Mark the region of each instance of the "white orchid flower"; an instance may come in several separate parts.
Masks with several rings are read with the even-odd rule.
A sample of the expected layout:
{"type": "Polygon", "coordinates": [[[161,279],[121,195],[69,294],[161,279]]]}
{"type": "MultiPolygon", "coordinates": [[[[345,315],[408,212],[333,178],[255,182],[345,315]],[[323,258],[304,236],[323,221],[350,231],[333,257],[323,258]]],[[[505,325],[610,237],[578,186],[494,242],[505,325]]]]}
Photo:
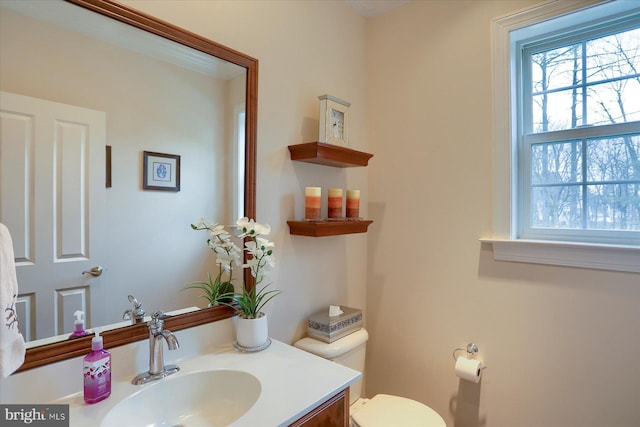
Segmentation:
{"type": "Polygon", "coordinates": [[[253,220],[250,220],[246,217],[241,217],[243,218],[239,218],[236,222],[236,225],[241,228],[246,227],[251,223],[253,223],[253,220]]]}
{"type": "Polygon", "coordinates": [[[255,223],[254,229],[256,235],[267,235],[270,233],[271,229],[269,225],[265,224],[255,223]]]}
{"type": "Polygon", "coordinates": [[[271,232],[271,227],[267,224],[263,224],[255,222],[254,220],[244,217],[237,220],[236,224],[240,229],[240,233],[237,237],[243,238],[248,236],[250,237],[260,235],[267,235],[271,232]]]}
{"type": "Polygon", "coordinates": [[[210,230],[210,234],[212,237],[221,235],[228,234],[225,230],[223,225],[218,224],[214,224],[211,226],[207,228],[210,230]]]}
{"type": "Polygon", "coordinates": [[[263,250],[266,249],[274,247],[274,243],[270,241],[267,239],[260,237],[256,237],[256,243],[258,247],[263,248],[263,250]]]}
{"type": "Polygon", "coordinates": [[[238,236],[239,238],[243,238],[249,235],[251,235],[254,229],[254,222],[253,220],[249,220],[246,216],[237,220],[236,224],[240,230],[240,234],[238,236]]]}

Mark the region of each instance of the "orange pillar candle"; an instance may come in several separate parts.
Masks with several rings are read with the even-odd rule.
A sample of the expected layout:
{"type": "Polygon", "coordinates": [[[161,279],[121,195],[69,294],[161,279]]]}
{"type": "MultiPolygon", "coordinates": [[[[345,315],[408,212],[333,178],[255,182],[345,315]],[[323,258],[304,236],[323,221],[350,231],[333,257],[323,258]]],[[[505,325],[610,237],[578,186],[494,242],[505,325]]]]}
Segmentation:
{"type": "Polygon", "coordinates": [[[360,194],[360,190],[347,190],[346,201],[346,218],[359,218],[360,194]]]}
{"type": "Polygon", "coordinates": [[[305,219],[310,220],[319,220],[321,217],[321,187],[305,187],[305,219]]]}
{"type": "Polygon", "coordinates": [[[342,218],[342,213],[343,189],[337,189],[333,188],[328,190],[328,218],[335,219],[342,218]]]}

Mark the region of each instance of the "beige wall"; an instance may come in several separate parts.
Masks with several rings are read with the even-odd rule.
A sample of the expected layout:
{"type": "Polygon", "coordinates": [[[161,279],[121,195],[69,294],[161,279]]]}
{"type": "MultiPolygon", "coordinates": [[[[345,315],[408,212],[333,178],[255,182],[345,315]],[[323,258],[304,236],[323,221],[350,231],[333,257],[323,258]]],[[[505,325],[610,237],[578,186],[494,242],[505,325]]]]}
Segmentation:
{"type": "Polygon", "coordinates": [[[369,233],[367,306],[370,341],[367,373],[369,394],[384,392],[412,397],[429,404],[445,417],[449,426],[595,426],[626,427],[640,425],[640,410],[636,383],[640,380],[638,329],[640,325],[640,275],[632,274],[493,261],[490,249],[482,248],[477,238],[490,236],[492,223],[492,149],[490,20],[537,3],[529,1],[417,1],[370,22],[367,42],[369,147],[376,156],[369,170],[369,213],[378,225],[369,233]],[[474,341],[488,368],[480,385],[459,381],[453,374],[452,350],[474,341]]]}
{"type": "Polygon", "coordinates": [[[640,424],[636,387],[640,373],[632,364],[637,358],[640,292],[638,275],[579,269],[492,262],[491,252],[481,247],[478,238],[491,232],[491,146],[489,21],[494,17],[518,10],[535,2],[418,1],[368,23],[340,2],[328,1],[179,1],[127,1],[134,6],[260,59],[258,151],[258,220],[272,224],[278,260],[273,285],[286,291],[270,305],[271,336],[290,342],[304,334],[304,319],[312,312],[333,302],[364,308],[370,336],[367,393],[385,392],[412,397],[427,403],[445,417],[449,426],[630,426],[640,424]],[[364,214],[375,221],[368,234],[314,239],[289,235],[286,220],[301,217],[303,187],[311,185],[363,189],[364,214]],[[354,148],[375,153],[369,168],[341,170],[290,162],[287,145],[315,140],[317,136],[318,96],[325,92],[351,101],[351,141],[354,148]],[[489,368],[480,386],[468,386],[453,375],[452,349],[475,340],[489,368]]]}

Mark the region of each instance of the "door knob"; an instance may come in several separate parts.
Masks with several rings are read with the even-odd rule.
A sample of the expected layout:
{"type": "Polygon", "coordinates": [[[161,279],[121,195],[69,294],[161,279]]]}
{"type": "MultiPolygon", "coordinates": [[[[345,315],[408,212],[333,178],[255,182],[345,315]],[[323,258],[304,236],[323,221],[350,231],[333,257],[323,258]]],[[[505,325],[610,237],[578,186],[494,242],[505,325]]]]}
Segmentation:
{"type": "Polygon", "coordinates": [[[97,277],[101,275],[103,271],[102,267],[100,266],[96,266],[87,271],[83,271],[82,274],[89,274],[95,277],[97,277]]]}

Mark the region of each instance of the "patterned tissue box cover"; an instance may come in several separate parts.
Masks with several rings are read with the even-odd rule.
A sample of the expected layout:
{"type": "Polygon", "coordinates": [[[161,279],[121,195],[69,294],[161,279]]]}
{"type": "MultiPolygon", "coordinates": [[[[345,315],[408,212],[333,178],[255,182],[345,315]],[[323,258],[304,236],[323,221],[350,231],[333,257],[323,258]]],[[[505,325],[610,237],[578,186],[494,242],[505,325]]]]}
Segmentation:
{"type": "Polygon", "coordinates": [[[362,310],[341,306],[342,314],[330,318],[328,310],[323,310],[312,315],[308,320],[307,332],[308,336],[328,343],[331,343],[349,334],[358,330],[362,327],[363,319],[362,310]]]}

